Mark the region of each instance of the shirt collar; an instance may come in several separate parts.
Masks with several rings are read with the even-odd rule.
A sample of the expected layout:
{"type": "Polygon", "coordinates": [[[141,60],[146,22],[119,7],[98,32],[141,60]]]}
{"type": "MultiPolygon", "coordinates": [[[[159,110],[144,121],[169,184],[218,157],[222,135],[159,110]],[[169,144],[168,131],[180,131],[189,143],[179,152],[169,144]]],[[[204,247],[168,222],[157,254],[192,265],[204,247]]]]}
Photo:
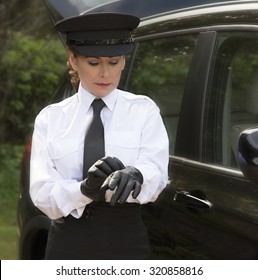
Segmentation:
{"type": "Polygon", "coordinates": [[[115,89],[113,91],[106,96],[102,98],[106,105],[109,110],[112,111],[114,110],[114,108],[118,95],[118,91],[119,90],[115,89]]]}
{"type": "MultiPolygon", "coordinates": [[[[85,109],[87,113],[89,109],[91,105],[91,104],[96,97],[97,96],[95,96],[82,87],[81,83],[80,83],[78,91],[78,95],[79,101],[82,105],[84,109],[85,109]]],[[[118,94],[118,90],[116,89],[115,89],[106,96],[102,98],[105,103],[107,108],[111,111],[113,111],[117,98],[118,94]]]]}

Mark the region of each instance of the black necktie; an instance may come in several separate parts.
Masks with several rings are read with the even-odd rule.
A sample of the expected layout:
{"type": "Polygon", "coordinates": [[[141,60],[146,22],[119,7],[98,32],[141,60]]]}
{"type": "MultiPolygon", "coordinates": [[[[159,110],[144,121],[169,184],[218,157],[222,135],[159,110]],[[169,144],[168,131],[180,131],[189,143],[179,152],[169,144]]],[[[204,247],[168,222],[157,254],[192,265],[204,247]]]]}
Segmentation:
{"type": "Polygon", "coordinates": [[[100,117],[100,113],[103,108],[105,105],[104,101],[101,99],[96,99],[92,102],[93,112],[93,119],[86,134],[84,144],[84,148],[83,171],[83,178],[84,180],[87,176],[88,169],[99,159],[105,156],[104,135],[104,128],[100,117]]]}

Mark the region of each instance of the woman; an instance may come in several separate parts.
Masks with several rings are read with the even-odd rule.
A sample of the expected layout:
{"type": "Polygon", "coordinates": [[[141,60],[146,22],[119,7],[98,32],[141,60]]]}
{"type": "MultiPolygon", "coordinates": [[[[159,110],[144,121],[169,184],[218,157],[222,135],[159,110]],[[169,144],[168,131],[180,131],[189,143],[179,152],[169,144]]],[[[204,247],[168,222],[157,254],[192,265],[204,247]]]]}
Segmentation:
{"type": "Polygon", "coordinates": [[[134,45],[131,33],[139,24],[139,19],[132,15],[103,13],[83,15],[63,20],[56,24],[57,30],[65,34],[68,50],[68,61],[73,73],[77,73],[80,81],[78,90],[76,94],[59,103],[50,105],[42,110],[37,117],[35,122],[32,145],[30,194],[34,204],[52,220],[45,259],[147,259],[149,255],[148,235],[141,218],[140,205],[155,201],[167,183],[168,147],[168,138],[158,108],[152,100],[145,96],[136,95],[117,89],[121,74],[125,66],[125,55],[133,50],[134,45]]]}

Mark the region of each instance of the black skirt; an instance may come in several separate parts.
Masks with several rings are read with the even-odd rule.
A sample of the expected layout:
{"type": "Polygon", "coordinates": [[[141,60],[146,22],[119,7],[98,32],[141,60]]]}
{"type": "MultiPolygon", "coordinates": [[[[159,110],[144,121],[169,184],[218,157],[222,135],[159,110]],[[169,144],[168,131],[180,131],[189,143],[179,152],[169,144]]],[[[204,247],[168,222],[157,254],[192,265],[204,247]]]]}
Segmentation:
{"type": "Polygon", "coordinates": [[[149,255],[149,243],[147,231],[141,217],[141,208],[139,204],[131,203],[127,203],[116,206],[112,206],[108,203],[102,202],[97,203],[93,202],[87,206],[81,218],[77,219],[70,215],[65,218],[53,221],[49,233],[45,259],[72,260],[93,260],[97,259],[110,260],[108,259],[127,260],[148,259],[149,255]]]}

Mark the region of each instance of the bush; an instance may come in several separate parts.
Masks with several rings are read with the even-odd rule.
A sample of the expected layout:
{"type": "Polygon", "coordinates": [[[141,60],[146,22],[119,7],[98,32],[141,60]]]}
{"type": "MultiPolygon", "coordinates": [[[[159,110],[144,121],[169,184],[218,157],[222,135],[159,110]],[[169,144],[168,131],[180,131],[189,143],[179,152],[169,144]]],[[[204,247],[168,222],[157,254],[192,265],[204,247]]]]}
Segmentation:
{"type": "Polygon", "coordinates": [[[35,117],[42,107],[46,105],[50,99],[59,81],[60,77],[65,70],[66,60],[66,55],[65,50],[59,39],[48,37],[41,39],[19,33],[12,33],[9,41],[7,45],[7,49],[0,65],[0,73],[2,88],[2,110],[1,114],[2,120],[1,142],[15,143],[17,144],[24,143],[26,137],[31,130],[35,117]]]}
{"type": "Polygon", "coordinates": [[[1,169],[0,176],[0,204],[2,205],[5,203],[13,202],[17,202],[19,190],[20,165],[21,163],[22,152],[23,146],[4,145],[0,145],[0,171],[1,169]]]}
{"type": "Polygon", "coordinates": [[[0,145],[0,209],[0,259],[17,259],[17,246],[16,242],[17,238],[16,220],[17,210],[17,204],[19,192],[20,165],[23,146],[4,145],[0,145]]]}

